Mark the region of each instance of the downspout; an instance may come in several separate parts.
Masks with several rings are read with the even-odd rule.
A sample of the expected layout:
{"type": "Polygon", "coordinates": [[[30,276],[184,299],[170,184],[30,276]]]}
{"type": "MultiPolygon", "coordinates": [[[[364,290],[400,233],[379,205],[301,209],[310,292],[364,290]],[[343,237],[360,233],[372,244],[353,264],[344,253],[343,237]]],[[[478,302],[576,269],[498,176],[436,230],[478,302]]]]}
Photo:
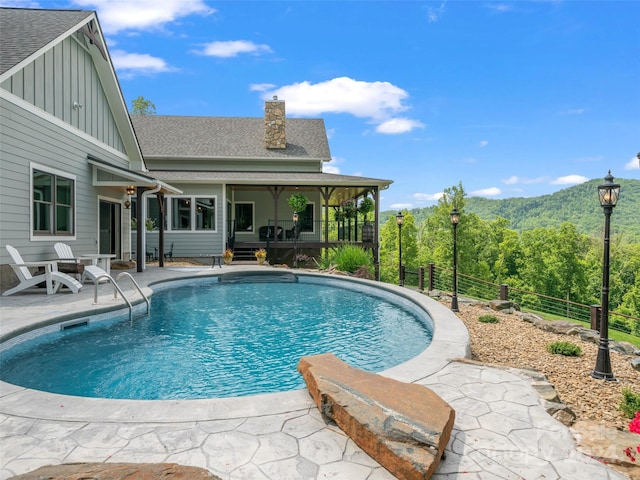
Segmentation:
{"type": "MultiPolygon", "coordinates": [[[[138,266],[138,272],[142,272],[146,267],[146,224],[147,214],[146,210],[147,202],[147,197],[160,191],[162,186],[159,183],[154,188],[143,191],[141,201],[139,205],[140,215],[139,215],[142,219],[142,224],[145,226],[142,230],[143,234],[139,235],[140,239],[138,242],[139,247],[138,258],[141,268],[138,266]]],[[[160,218],[160,222],[164,222],[164,218],[160,218]]],[[[163,229],[163,223],[158,227],[163,229]]]]}

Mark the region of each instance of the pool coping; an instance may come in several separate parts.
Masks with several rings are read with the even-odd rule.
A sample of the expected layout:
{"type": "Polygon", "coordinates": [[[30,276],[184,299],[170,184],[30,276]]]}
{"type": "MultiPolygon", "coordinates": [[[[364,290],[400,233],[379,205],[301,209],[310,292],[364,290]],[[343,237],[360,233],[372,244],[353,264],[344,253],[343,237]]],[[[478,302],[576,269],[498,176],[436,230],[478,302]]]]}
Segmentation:
{"type": "MultiPolygon", "coordinates": [[[[0,381],[0,413],[23,417],[61,421],[139,423],[181,423],[272,415],[313,408],[314,404],[306,389],[241,397],[188,400],[123,400],[92,398],[62,395],[28,389],[0,381]]],[[[427,312],[433,321],[433,339],[430,346],[412,359],[384,371],[379,374],[401,381],[412,383],[428,377],[441,370],[455,358],[470,357],[470,341],[468,332],[462,321],[449,309],[424,294],[408,288],[384,283],[344,276],[331,276],[335,279],[357,282],[385,290],[403,297],[417,304],[427,312]]],[[[153,287],[161,287],[164,282],[221,275],[226,272],[204,270],[200,272],[189,272],[189,276],[177,276],[149,281],[143,289],[147,295],[153,295],[153,287]]],[[[17,331],[2,334],[5,340],[25,331],[43,326],[69,320],[71,316],[67,314],[44,320],[35,318],[17,331]]],[[[308,275],[326,278],[327,274],[295,270],[296,275],[308,275]]],[[[242,271],[266,273],[263,267],[245,267],[242,271]]],[[[99,308],[100,312],[120,310],[122,306],[99,308]]],[[[94,314],[96,309],[88,309],[81,314],[94,314]]],[[[77,318],[82,315],[76,313],[73,317],[77,318]]]]}

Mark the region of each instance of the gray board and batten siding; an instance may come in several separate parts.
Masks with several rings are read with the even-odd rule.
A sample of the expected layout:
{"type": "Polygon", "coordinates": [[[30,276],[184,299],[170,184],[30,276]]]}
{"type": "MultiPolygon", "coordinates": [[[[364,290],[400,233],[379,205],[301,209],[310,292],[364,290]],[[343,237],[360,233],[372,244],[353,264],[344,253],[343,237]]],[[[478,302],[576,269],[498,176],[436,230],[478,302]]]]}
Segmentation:
{"type": "MultiPolygon", "coordinates": [[[[118,202],[123,201],[114,191],[92,185],[92,166],[86,161],[89,154],[125,169],[129,169],[129,159],[99,73],[95,66],[96,57],[92,56],[83,44],[85,38],[72,34],[15,72],[1,84],[0,123],[2,127],[2,141],[0,145],[0,185],[3,200],[0,206],[0,228],[3,243],[15,246],[26,260],[54,258],[53,244],[57,241],[73,241],[74,251],[95,252],[98,235],[98,198],[118,202]],[[41,166],[75,178],[75,234],[71,237],[31,239],[30,169],[31,165],[41,166]],[[74,101],[83,106],[74,109],[74,101]]],[[[0,263],[7,264],[11,261],[3,247],[0,251],[0,263]]],[[[128,250],[128,239],[124,240],[122,248],[128,250]]],[[[3,64],[3,72],[8,72],[7,64],[3,64]]],[[[97,61],[105,61],[99,55],[97,61]]]]}
{"type": "MultiPolygon", "coordinates": [[[[27,102],[117,150],[124,153],[125,149],[99,76],[94,64],[93,58],[77,38],[78,34],[74,34],[47,51],[3,82],[0,87],[21,98],[27,102]],[[74,102],[81,106],[74,109],[74,102]]],[[[128,168],[128,163],[121,160],[120,165],[128,168]]]]}

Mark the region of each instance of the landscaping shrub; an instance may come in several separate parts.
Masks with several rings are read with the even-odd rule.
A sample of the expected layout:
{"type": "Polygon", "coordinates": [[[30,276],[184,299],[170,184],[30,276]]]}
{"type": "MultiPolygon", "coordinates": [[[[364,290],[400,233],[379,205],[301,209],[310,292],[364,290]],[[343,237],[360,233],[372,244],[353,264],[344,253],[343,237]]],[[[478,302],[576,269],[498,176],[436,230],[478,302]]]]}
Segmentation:
{"type": "Polygon", "coordinates": [[[577,345],[570,342],[562,341],[557,341],[547,345],[547,349],[550,353],[554,354],[558,354],[568,356],[580,356],[582,352],[581,347],[577,345]]]}
{"type": "Polygon", "coordinates": [[[478,320],[483,323],[497,323],[500,321],[499,320],[496,316],[492,315],[483,315],[479,317],[478,320]]]}
{"type": "Polygon", "coordinates": [[[354,245],[344,245],[335,250],[331,263],[337,266],[338,270],[351,273],[354,273],[364,266],[365,266],[372,275],[374,270],[372,256],[361,248],[354,245]]]}
{"type": "Polygon", "coordinates": [[[636,412],[640,411],[640,394],[635,393],[631,389],[627,388],[622,388],[623,399],[620,405],[620,408],[625,416],[625,417],[629,418],[633,418],[636,412]]]}

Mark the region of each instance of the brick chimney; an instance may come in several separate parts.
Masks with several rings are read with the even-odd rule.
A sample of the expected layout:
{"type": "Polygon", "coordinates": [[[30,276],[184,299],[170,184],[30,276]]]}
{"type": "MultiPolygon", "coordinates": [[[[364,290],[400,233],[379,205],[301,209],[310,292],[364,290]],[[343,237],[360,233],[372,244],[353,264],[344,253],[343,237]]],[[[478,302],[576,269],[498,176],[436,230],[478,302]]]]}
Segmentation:
{"type": "Polygon", "coordinates": [[[274,96],[272,100],[265,101],[265,135],[264,139],[265,143],[265,148],[270,149],[286,149],[285,120],[285,102],[278,100],[277,96],[274,96]]]}

